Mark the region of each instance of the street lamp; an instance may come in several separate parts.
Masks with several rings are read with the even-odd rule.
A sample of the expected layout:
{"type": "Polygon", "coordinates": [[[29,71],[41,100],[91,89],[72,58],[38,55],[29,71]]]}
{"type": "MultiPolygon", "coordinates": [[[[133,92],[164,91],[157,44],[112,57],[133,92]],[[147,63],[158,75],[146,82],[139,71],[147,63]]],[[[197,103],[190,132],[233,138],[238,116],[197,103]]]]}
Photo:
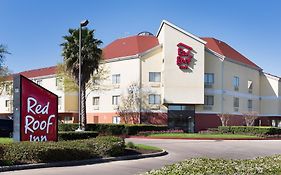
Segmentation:
{"type": "Polygon", "coordinates": [[[78,80],[79,84],[78,101],[78,106],[79,128],[75,131],[82,131],[86,129],[84,128],[82,128],[82,123],[81,106],[81,63],[82,65],[81,56],[81,45],[82,35],[82,31],[81,33],[82,27],[83,27],[87,26],[89,22],[88,20],[84,20],[80,22],[79,33],[79,73],[78,77],[79,76],[78,80]]]}

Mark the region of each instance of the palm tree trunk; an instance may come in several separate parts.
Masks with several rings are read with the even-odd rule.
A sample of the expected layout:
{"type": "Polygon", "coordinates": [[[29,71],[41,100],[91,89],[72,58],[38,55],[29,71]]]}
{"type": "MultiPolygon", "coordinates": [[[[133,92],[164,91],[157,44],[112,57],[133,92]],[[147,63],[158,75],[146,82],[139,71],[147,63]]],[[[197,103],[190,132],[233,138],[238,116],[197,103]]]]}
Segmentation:
{"type": "Polygon", "coordinates": [[[82,82],[81,89],[81,112],[82,126],[82,130],[85,130],[86,128],[87,123],[86,108],[86,92],[85,83],[82,82]]]}

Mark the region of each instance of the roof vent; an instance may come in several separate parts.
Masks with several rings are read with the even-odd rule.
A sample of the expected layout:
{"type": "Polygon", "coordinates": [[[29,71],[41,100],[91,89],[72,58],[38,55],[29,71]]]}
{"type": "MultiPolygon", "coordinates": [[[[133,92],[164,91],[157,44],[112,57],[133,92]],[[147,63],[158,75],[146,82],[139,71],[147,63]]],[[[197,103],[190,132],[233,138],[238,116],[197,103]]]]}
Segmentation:
{"type": "Polygon", "coordinates": [[[153,34],[147,31],[144,31],[137,34],[139,36],[155,36],[153,34]]]}

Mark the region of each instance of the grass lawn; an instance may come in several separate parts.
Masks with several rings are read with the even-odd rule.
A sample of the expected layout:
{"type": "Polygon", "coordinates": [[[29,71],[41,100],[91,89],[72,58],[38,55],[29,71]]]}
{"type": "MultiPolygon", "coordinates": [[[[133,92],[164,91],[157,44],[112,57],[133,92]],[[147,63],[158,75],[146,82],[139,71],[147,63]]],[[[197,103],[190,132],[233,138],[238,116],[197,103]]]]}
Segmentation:
{"type": "Polygon", "coordinates": [[[252,175],[260,174],[259,175],[267,174],[274,175],[281,174],[281,155],[276,156],[260,158],[246,160],[227,160],[219,159],[199,158],[195,158],[186,160],[172,165],[166,166],[158,170],[153,170],[149,172],[145,173],[145,175],[174,175],[193,174],[197,175],[206,174],[224,174],[229,175],[227,174],[252,175]]]}
{"type": "Polygon", "coordinates": [[[9,143],[13,142],[13,139],[11,138],[0,138],[0,143],[9,143]]]}
{"type": "Polygon", "coordinates": [[[134,144],[135,148],[141,150],[150,150],[157,151],[161,151],[163,150],[157,147],[147,145],[139,144],[134,144]]]}
{"type": "Polygon", "coordinates": [[[157,137],[174,138],[216,138],[227,139],[236,138],[234,139],[241,138],[261,138],[261,137],[249,135],[233,134],[208,134],[190,133],[158,133],[156,134],[151,134],[147,136],[150,137],[157,137]]]}

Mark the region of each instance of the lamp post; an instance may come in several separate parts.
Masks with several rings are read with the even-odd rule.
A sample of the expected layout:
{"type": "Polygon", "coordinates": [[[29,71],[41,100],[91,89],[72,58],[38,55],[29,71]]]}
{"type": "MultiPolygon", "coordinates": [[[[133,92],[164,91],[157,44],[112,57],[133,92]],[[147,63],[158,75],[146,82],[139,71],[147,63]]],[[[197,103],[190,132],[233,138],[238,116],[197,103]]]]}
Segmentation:
{"type": "Polygon", "coordinates": [[[82,131],[86,129],[84,128],[82,128],[82,123],[81,106],[81,77],[82,79],[81,74],[82,76],[81,71],[81,66],[82,62],[81,57],[81,48],[82,32],[82,27],[83,27],[87,26],[89,22],[88,20],[85,20],[80,22],[79,31],[79,73],[78,77],[79,76],[78,80],[79,86],[78,84],[79,89],[78,96],[78,110],[79,124],[79,128],[75,131],[82,131]]]}

